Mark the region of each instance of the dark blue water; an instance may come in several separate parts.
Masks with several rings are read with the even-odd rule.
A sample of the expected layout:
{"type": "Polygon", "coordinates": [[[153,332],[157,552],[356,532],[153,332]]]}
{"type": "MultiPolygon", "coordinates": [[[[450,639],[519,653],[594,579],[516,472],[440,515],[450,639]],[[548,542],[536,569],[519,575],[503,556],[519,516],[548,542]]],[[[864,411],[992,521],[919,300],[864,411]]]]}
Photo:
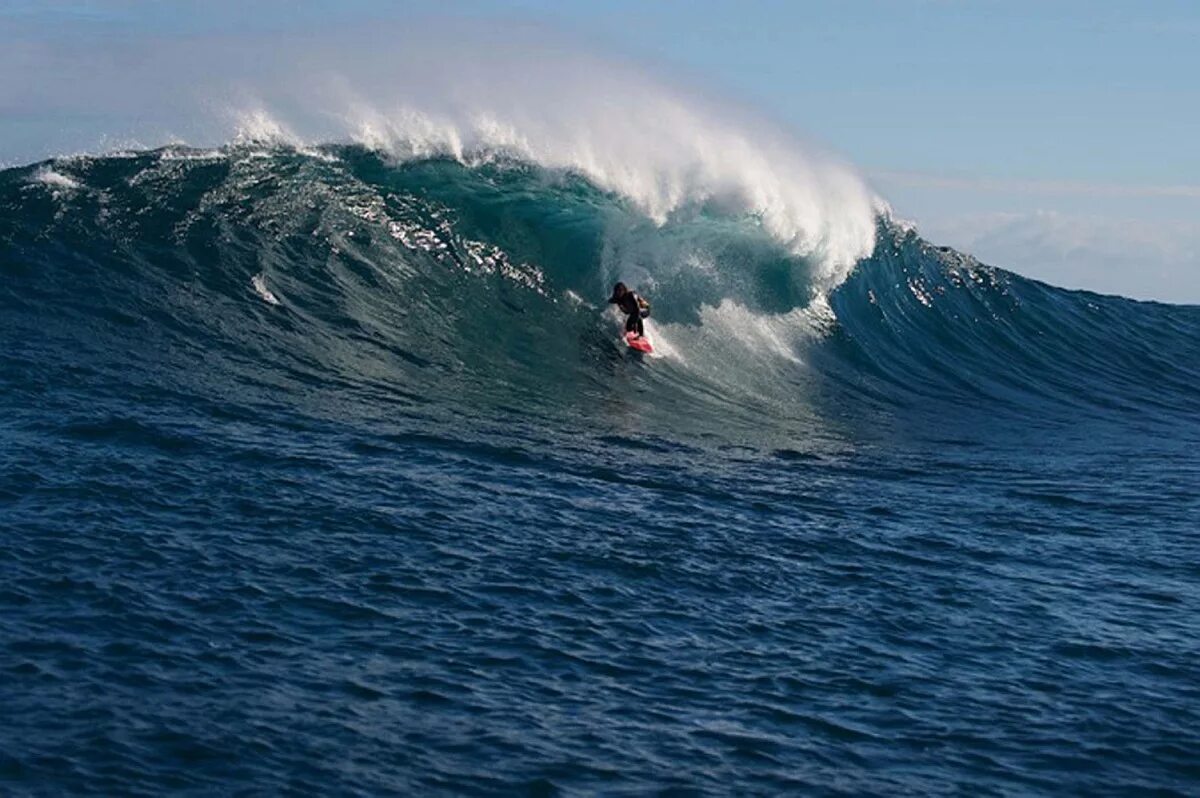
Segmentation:
{"type": "Polygon", "coordinates": [[[174,150],[67,160],[0,172],[0,791],[8,795],[508,794],[1195,795],[1200,785],[1200,310],[1064,291],[973,262],[881,219],[876,250],[824,304],[806,289],[809,269],[752,223],[701,209],[656,228],[623,202],[575,177],[508,162],[472,168],[441,160],[395,166],[359,148],[329,148],[319,153],[234,148],[214,153],[174,150]],[[618,320],[599,309],[611,281],[630,272],[655,302],[652,333],[664,357],[640,359],[617,346],[618,320]],[[718,269],[692,273],[671,266],[699,251],[718,269]]]}

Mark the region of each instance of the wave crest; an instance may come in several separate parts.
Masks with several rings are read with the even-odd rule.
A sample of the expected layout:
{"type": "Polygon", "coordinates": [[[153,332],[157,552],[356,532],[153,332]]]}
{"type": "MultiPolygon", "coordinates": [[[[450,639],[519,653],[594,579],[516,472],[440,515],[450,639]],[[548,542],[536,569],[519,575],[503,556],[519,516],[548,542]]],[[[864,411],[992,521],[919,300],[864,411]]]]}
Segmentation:
{"type": "Polygon", "coordinates": [[[67,70],[82,77],[68,85],[46,87],[38,102],[74,110],[105,128],[77,133],[80,148],[96,142],[129,141],[144,149],[175,142],[200,147],[280,141],[313,151],[320,142],[356,143],[385,152],[400,160],[451,157],[467,164],[507,156],[554,170],[569,170],[624,198],[657,223],[713,207],[752,216],[793,254],[812,261],[817,267],[803,277],[816,295],[830,290],[874,249],[875,217],[883,204],[849,166],[800,139],[793,131],[737,104],[673,82],[656,73],[592,54],[586,45],[556,32],[508,24],[484,31],[425,19],[405,26],[323,33],[319,36],[284,36],[145,41],[111,40],[86,51],[40,53],[47,63],[27,65],[29,73],[67,70]]]}

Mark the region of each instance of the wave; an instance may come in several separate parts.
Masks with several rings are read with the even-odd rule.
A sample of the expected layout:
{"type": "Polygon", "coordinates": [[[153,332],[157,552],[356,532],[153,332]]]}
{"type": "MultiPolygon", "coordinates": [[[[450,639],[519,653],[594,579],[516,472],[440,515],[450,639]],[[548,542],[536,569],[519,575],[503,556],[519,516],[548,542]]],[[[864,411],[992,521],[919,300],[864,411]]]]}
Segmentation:
{"type": "Polygon", "coordinates": [[[676,425],[685,409],[695,432],[817,415],[868,424],[899,415],[944,418],[946,404],[1009,417],[1070,419],[1078,415],[1194,418],[1200,407],[1200,310],[1056,289],[933,245],[881,214],[874,219],[874,248],[842,283],[830,288],[820,255],[798,252],[756,214],[708,201],[681,206],[662,218],[585,172],[501,156],[470,162],[445,156],[398,161],[386,152],[355,145],[326,145],[314,150],[245,142],[211,150],[174,147],[111,156],[66,158],[0,172],[0,304],[7,373],[43,371],[51,364],[104,376],[116,390],[179,391],[268,405],[283,396],[323,413],[374,412],[398,402],[436,416],[457,407],[518,406],[533,414],[601,407],[618,425],[631,394],[676,425]],[[616,278],[635,284],[655,302],[650,331],[663,356],[646,364],[629,361],[615,341],[619,321],[602,303],[616,278]]]}
{"type": "Polygon", "coordinates": [[[288,147],[319,158],[324,141],[352,143],[402,161],[447,158],[472,166],[506,158],[583,176],[594,186],[619,195],[660,226],[675,217],[712,211],[749,214],[790,252],[812,261],[815,291],[835,287],[874,246],[875,216],[887,206],[847,164],[752,110],[673,83],[659,74],[590,54],[586,45],[528,27],[509,25],[486,31],[444,21],[434,26],[410,25],[327,33],[314,37],[121,41],[119,56],[102,58],[104,50],[60,54],[43,65],[27,53],[19,68],[32,75],[65,69],[80,76],[75,83],[45,87],[36,102],[81,109],[104,122],[98,138],[109,152],[113,141],[136,141],[135,151],[184,141],[196,147],[218,147],[233,140],[247,146],[288,147]]]}

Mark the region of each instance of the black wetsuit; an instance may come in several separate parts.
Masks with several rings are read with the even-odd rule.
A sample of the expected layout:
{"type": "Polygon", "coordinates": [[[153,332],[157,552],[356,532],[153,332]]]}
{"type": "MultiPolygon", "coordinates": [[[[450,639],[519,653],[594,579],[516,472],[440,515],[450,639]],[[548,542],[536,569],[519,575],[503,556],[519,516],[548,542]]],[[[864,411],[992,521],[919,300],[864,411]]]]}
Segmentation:
{"type": "Polygon", "coordinates": [[[640,336],[644,336],[644,329],[643,318],[648,316],[649,312],[641,307],[638,295],[632,291],[628,291],[620,298],[610,298],[609,304],[616,304],[623,313],[627,314],[625,328],[626,332],[633,331],[640,336]]]}

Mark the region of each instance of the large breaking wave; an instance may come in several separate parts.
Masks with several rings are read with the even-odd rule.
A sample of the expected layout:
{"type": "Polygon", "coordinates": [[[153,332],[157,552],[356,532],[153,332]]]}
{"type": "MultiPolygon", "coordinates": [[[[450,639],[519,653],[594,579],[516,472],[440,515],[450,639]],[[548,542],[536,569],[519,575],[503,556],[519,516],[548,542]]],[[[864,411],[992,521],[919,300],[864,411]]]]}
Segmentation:
{"type": "Polygon", "coordinates": [[[25,55],[14,66],[31,73],[69,70],[78,79],[48,86],[34,98],[19,90],[12,103],[68,107],[105,125],[90,138],[82,124],[66,147],[110,152],[114,142],[134,142],[130,149],[143,150],[185,141],[194,146],[220,146],[232,140],[315,151],[324,142],[349,142],[402,161],[447,158],[474,166],[499,158],[532,163],[551,173],[567,171],[619,196],[660,226],[673,218],[704,213],[749,214],[788,251],[810,261],[809,286],[816,292],[836,286],[873,247],[876,215],[886,206],[848,165],[760,113],[673,82],[661,75],[590,54],[587,46],[520,25],[485,31],[444,22],[435,26],[395,26],[303,37],[131,41],[80,51],[25,55]]]}
{"type": "Polygon", "coordinates": [[[786,427],[790,420],[818,416],[871,425],[888,413],[943,415],[946,405],[1049,419],[1087,413],[1193,417],[1200,409],[1200,311],[1055,289],[929,244],[883,215],[873,218],[874,250],[858,259],[848,280],[832,286],[826,252],[800,247],[747,209],[696,196],[657,218],[641,201],[580,170],[533,163],[510,154],[471,159],[439,156],[398,160],[387,152],[355,144],[306,148],[245,142],[209,151],[180,147],[54,160],[0,173],[0,302],[9,373],[42,373],[48,363],[108,376],[114,392],[179,390],[252,404],[287,400],[319,413],[376,413],[398,402],[426,418],[448,419],[490,407],[520,407],[529,414],[603,413],[620,424],[622,402],[640,392],[660,423],[703,435],[733,428],[786,427]],[[629,361],[615,341],[618,321],[602,303],[615,278],[634,283],[655,301],[651,332],[663,356],[648,363],[629,361]]]}

